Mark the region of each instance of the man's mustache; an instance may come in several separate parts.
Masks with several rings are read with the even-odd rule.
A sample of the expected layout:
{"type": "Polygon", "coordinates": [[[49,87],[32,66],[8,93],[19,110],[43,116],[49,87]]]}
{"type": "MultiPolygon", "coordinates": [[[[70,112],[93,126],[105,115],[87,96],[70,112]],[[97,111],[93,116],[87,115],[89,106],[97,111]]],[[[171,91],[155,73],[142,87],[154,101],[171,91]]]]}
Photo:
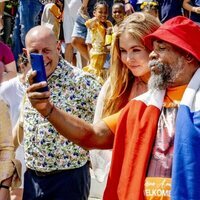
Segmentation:
{"type": "Polygon", "coordinates": [[[163,70],[164,66],[164,64],[159,61],[155,60],[151,60],[151,62],[150,60],[148,65],[152,73],[156,74],[160,74],[163,70]]]}

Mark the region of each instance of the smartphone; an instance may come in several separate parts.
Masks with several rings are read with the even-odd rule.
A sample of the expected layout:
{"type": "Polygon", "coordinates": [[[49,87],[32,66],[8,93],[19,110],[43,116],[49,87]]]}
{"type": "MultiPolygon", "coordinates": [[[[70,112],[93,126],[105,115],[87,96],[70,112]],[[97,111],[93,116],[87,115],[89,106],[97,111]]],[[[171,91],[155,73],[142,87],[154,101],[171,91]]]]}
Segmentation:
{"type": "MultiPolygon", "coordinates": [[[[35,78],[34,77],[34,82],[37,83],[42,81],[46,81],[47,83],[46,73],[43,59],[43,55],[41,54],[35,53],[31,53],[30,56],[32,69],[37,71],[37,74],[35,78]]],[[[37,90],[40,92],[43,92],[48,91],[48,86],[45,87],[37,90]]]]}

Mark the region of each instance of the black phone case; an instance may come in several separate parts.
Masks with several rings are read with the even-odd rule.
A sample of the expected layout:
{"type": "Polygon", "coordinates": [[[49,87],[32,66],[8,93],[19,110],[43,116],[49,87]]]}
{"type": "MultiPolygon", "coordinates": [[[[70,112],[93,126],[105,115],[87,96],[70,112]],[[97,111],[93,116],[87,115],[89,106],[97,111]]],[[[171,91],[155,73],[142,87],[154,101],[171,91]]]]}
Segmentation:
{"type": "MultiPolygon", "coordinates": [[[[41,82],[42,81],[46,81],[47,83],[46,73],[43,59],[43,55],[41,54],[36,53],[32,53],[30,54],[31,62],[32,69],[37,71],[37,74],[35,78],[34,77],[34,82],[37,83],[41,82]]],[[[48,86],[45,87],[38,90],[40,92],[48,91],[48,86]]]]}

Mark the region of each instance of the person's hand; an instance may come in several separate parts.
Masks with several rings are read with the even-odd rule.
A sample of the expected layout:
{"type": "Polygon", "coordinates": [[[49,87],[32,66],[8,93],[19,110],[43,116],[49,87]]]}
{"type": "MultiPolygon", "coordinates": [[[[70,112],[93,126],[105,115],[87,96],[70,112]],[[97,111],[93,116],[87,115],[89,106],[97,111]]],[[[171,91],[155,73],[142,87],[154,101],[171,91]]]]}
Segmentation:
{"type": "Polygon", "coordinates": [[[134,12],[134,8],[133,7],[130,3],[126,3],[125,6],[125,11],[127,15],[129,15],[133,13],[134,12]]]}
{"type": "Polygon", "coordinates": [[[95,23],[99,21],[98,20],[96,17],[94,17],[91,19],[91,23],[95,23]]]}
{"type": "Polygon", "coordinates": [[[37,90],[46,86],[47,86],[47,82],[34,83],[34,77],[35,77],[37,72],[36,71],[32,71],[28,78],[29,80],[30,85],[27,89],[27,95],[33,107],[45,117],[48,116],[51,110],[53,105],[50,101],[50,91],[44,92],[38,92],[37,90]]]}
{"type": "Polygon", "coordinates": [[[104,46],[104,53],[105,51],[108,55],[109,54],[111,49],[111,45],[108,45],[104,46]]]}
{"type": "Polygon", "coordinates": [[[95,29],[98,21],[99,20],[95,17],[94,17],[90,19],[90,23],[86,26],[90,29],[95,29]]]}
{"type": "Polygon", "coordinates": [[[89,14],[87,10],[87,7],[86,7],[82,5],[79,10],[80,15],[86,20],[88,20],[90,18],[89,14]]]}
{"type": "Polygon", "coordinates": [[[113,31],[113,27],[110,27],[106,28],[106,35],[111,35],[113,31]]]}
{"type": "Polygon", "coordinates": [[[194,12],[198,14],[200,14],[200,7],[193,7],[192,10],[192,12],[194,12]]]}

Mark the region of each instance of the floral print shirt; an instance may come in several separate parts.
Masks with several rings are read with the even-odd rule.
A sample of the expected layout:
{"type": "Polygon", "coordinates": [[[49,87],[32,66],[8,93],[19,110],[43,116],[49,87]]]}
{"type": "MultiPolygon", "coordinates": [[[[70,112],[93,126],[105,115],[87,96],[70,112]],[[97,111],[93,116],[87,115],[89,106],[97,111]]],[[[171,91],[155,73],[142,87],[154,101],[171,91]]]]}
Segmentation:
{"type": "MultiPolygon", "coordinates": [[[[85,150],[71,142],[58,133],[53,126],[36,111],[31,105],[28,99],[26,98],[24,106],[24,132],[25,136],[24,138],[25,158],[26,166],[31,169],[42,172],[47,172],[55,170],[61,170],[78,168],[84,165],[88,160],[88,151],[85,150]]],[[[53,74],[48,77],[48,86],[51,93],[51,99],[55,106],[69,113],[85,120],[88,122],[92,122],[93,118],[96,101],[100,88],[100,84],[96,81],[94,77],[87,73],[86,73],[79,69],[71,66],[68,62],[61,58],[58,65],[53,74]]]]}

